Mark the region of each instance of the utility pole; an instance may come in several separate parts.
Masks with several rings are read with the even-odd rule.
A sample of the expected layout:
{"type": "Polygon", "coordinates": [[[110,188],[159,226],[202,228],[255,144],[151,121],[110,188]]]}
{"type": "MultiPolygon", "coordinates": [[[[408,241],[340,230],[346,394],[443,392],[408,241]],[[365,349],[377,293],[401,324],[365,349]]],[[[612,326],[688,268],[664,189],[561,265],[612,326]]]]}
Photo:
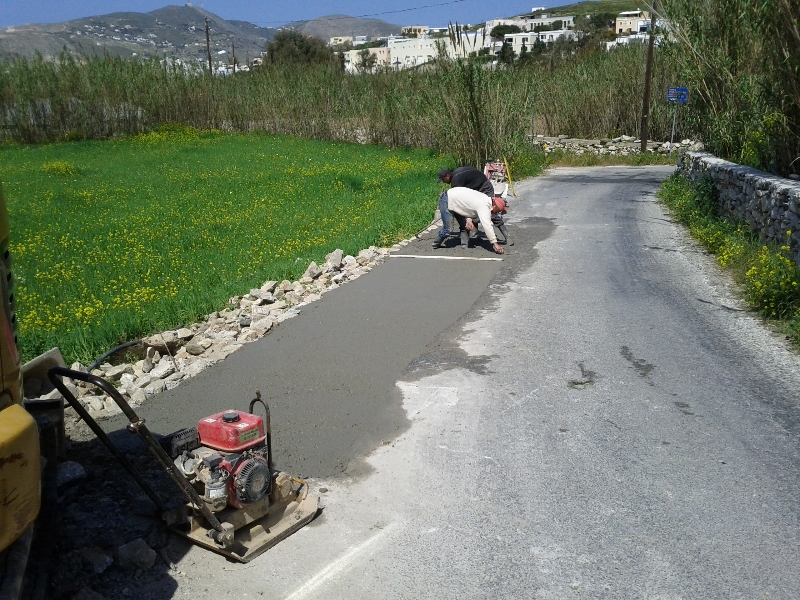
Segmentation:
{"type": "Polygon", "coordinates": [[[656,18],[657,18],[656,11],[657,0],[654,0],[651,9],[652,13],[651,17],[649,43],[647,60],[645,78],[645,83],[643,105],[641,127],[641,143],[640,152],[645,153],[647,149],[647,142],[649,135],[649,115],[651,88],[652,68],[654,49],[655,30],[656,18]]]}
{"type": "Polygon", "coordinates": [[[209,75],[213,77],[213,72],[211,55],[210,46],[209,23],[207,16],[205,19],[205,29],[207,48],[208,65],[209,69],[209,75]]]}
{"type": "Polygon", "coordinates": [[[231,41],[232,47],[232,51],[233,71],[234,76],[236,72],[236,63],[234,39],[232,37],[231,41]]]}
{"type": "Polygon", "coordinates": [[[535,139],[535,111],[536,91],[536,87],[533,83],[531,90],[531,146],[533,146],[535,139]]]}

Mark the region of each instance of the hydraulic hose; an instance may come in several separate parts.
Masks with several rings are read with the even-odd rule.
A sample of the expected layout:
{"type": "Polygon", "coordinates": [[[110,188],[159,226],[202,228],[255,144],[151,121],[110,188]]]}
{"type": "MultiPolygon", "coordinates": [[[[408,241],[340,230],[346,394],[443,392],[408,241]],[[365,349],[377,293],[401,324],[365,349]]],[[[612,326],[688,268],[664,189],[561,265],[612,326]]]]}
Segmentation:
{"type": "Polygon", "coordinates": [[[141,343],[142,339],[139,339],[127,342],[126,342],[108,351],[96,359],[92,364],[88,366],[88,371],[90,372],[95,369],[108,357],[120,350],[137,344],[141,343]]]}

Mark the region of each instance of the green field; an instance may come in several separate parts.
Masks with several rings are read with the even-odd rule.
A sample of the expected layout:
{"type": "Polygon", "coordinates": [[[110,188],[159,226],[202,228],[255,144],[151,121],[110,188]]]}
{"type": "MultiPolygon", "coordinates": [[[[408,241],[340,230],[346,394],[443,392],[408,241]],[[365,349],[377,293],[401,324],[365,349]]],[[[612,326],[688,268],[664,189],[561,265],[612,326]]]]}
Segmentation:
{"type": "Polygon", "coordinates": [[[371,245],[387,246],[416,232],[431,221],[439,189],[435,174],[445,160],[426,150],[400,150],[254,134],[248,135],[207,132],[176,126],[124,140],[0,147],[0,175],[10,213],[21,342],[25,359],[58,345],[67,360],[88,361],[118,343],[151,332],[194,322],[201,316],[223,307],[230,296],[244,293],[270,279],[298,278],[311,260],[322,261],[325,254],[338,247],[351,254],[371,245]]]}

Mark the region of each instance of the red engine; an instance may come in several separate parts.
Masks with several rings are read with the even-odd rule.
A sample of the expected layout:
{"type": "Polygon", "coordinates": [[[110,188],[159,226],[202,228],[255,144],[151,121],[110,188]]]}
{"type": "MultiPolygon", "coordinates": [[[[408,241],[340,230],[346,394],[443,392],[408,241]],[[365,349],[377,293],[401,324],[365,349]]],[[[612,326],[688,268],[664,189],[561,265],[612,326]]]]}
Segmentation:
{"type": "Polygon", "coordinates": [[[210,508],[216,512],[228,506],[240,508],[261,500],[271,492],[273,476],[263,417],[242,411],[228,410],[210,416],[200,420],[197,429],[184,430],[175,435],[171,441],[176,465],[182,474],[193,484],[210,508]]]}

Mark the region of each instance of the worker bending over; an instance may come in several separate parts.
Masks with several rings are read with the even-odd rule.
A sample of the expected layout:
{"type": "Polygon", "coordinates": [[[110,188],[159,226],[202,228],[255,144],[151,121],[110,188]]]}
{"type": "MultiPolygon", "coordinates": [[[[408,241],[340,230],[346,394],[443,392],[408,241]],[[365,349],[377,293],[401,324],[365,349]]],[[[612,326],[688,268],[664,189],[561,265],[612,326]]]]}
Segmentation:
{"type": "MultiPolygon", "coordinates": [[[[464,187],[479,191],[491,198],[496,195],[492,182],[479,170],[472,166],[462,166],[453,170],[446,168],[439,169],[438,177],[438,181],[451,185],[451,187],[464,187]]],[[[498,228],[504,238],[504,242],[511,246],[515,245],[510,237],[502,215],[503,214],[496,214],[492,216],[491,224],[498,228]]],[[[484,227],[486,230],[488,222],[484,222],[484,227]]]]}
{"type": "MultiPolygon", "coordinates": [[[[476,226],[473,220],[485,223],[491,223],[492,216],[501,214],[506,210],[505,201],[501,198],[491,198],[481,192],[464,187],[455,187],[441,194],[439,206],[442,216],[443,226],[433,244],[434,248],[440,248],[446,237],[450,232],[451,216],[458,222],[461,230],[461,247],[468,247],[468,233],[474,230],[476,226]]],[[[485,228],[486,235],[492,245],[494,252],[498,254],[503,254],[503,249],[497,242],[494,229],[491,225],[485,228]]]]}

